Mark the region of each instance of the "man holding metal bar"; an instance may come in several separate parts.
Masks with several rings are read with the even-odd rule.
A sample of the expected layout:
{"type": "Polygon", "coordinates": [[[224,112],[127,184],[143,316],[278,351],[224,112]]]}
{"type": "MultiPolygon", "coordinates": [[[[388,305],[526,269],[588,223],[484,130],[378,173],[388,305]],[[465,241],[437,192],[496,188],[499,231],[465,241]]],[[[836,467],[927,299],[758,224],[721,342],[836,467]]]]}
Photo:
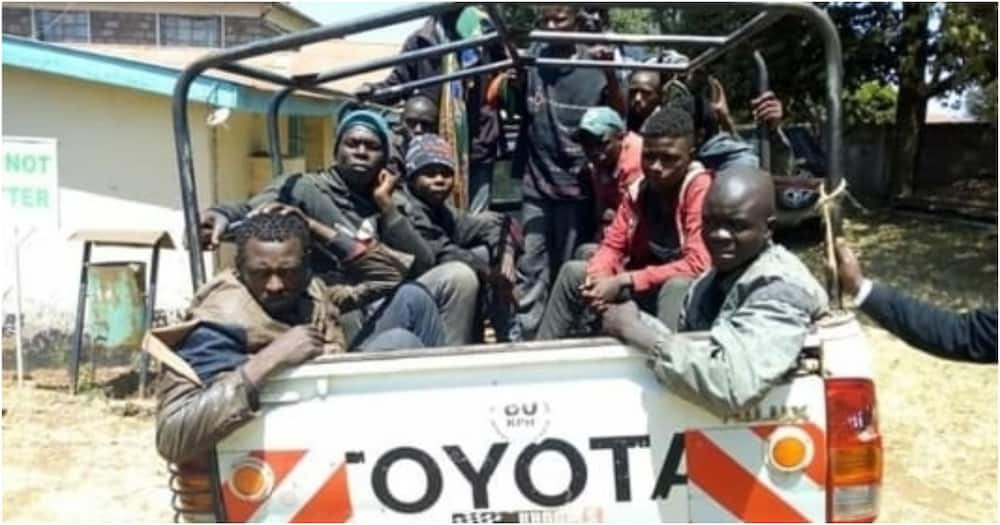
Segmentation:
{"type": "MultiPolygon", "coordinates": [[[[467,185],[467,194],[462,195],[459,203],[465,202],[472,213],[489,209],[494,165],[497,159],[500,128],[496,110],[484,104],[484,78],[474,77],[467,81],[456,81],[424,87],[424,94],[438,106],[439,133],[451,142],[459,163],[457,167],[459,182],[467,178],[467,184],[460,184],[457,190],[462,191],[467,185]]],[[[422,27],[408,37],[402,48],[403,53],[478,36],[488,29],[488,20],[478,7],[458,7],[430,20],[422,27]]],[[[365,84],[357,95],[365,99],[382,88],[406,84],[416,80],[433,77],[489,62],[486,58],[493,51],[471,48],[439,57],[433,57],[396,66],[383,81],[365,84]]],[[[405,92],[378,98],[380,102],[391,104],[398,102],[405,92]]]]}
{"type": "MultiPolygon", "coordinates": [[[[513,173],[523,174],[522,191],[523,199],[522,220],[525,236],[525,252],[519,262],[519,323],[523,331],[522,339],[533,339],[541,320],[552,278],[565,261],[570,260],[579,244],[590,239],[595,225],[591,204],[592,188],[581,172],[586,159],[582,149],[572,138],[584,112],[593,107],[610,106],[621,115],[625,115],[625,101],[613,68],[602,71],[583,67],[539,65],[523,71],[504,74],[498,82],[498,100],[505,109],[522,115],[522,125],[514,155],[513,173]]],[[[583,54],[584,47],[565,42],[554,42],[536,48],[536,57],[566,60],[611,59],[610,51],[603,47],[589,48],[589,56],[583,54]]],[[[578,7],[549,5],[541,8],[541,24],[545,30],[563,32],[579,30],[578,7]]]]}

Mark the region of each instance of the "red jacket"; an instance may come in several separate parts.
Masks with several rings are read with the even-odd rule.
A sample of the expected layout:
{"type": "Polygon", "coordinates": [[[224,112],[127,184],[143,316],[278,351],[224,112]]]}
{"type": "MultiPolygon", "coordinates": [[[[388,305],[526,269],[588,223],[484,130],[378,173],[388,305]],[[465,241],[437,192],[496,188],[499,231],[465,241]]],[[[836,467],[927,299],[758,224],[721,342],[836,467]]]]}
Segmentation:
{"type": "Polygon", "coordinates": [[[704,201],[712,179],[712,173],[697,162],[692,162],[678,193],[678,202],[675,208],[674,221],[681,249],[681,258],[662,264],[656,261],[649,247],[649,225],[643,210],[643,199],[650,195],[650,191],[644,187],[640,192],[628,192],[619,206],[613,221],[604,232],[604,237],[588,266],[588,274],[596,276],[614,275],[624,271],[631,271],[634,291],[643,292],[656,288],[674,276],[696,277],[710,268],[710,257],[702,239],[702,210],[704,201]]]}
{"type": "Polygon", "coordinates": [[[622,141],[618,162],[613,173],[598,174],[593,166],[588,165],[588,169],[594,189],[599,212],[603,215],[604,209],[609,208],[613,211],[617,210],[624,194],[628,192],[631,185],[642,177],[641,155],[642,149],[642,137],[636,133],[628,132],[622,141]]]}

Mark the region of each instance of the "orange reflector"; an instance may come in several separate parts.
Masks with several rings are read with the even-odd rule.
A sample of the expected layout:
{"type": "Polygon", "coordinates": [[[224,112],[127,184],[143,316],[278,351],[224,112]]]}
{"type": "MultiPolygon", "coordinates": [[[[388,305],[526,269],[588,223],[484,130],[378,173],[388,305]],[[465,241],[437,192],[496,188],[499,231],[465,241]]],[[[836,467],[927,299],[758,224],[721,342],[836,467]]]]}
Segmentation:
{"type": "Polygon", "coordinates": [[[257,501],[267,496],[273,485],[273,475],[266,464],[256,459],[249,459],[238,464],[233,470],[229,480],[229,484],[234,494],[243,499],[257,501]]]}
{"type": "Polygon", "coordinates": [[[808,467],[813,460],[815,451],[812,439],[802,428],[794,426],[784,426],[775,430],[768,440],[767,451],[769,463],[775,469],[789,473],[798,472],[808,467]]]}
{"type": "Polygon", "coordinates": [[[882,469],[882,454],[881,445],[879,440],[872,444],[832,449],[830,459],[830,476],[834,485],[853,485],[875,483],[880,482],[882,469]]]}
{"type": "Polygon", "coordinates": [[[803,466],[807,451],[807,446],[802,440],[796,437],[789,436],[777,440],[772,450],[772,458],[777,466],[787,469],[794,469],[803,466]]]}

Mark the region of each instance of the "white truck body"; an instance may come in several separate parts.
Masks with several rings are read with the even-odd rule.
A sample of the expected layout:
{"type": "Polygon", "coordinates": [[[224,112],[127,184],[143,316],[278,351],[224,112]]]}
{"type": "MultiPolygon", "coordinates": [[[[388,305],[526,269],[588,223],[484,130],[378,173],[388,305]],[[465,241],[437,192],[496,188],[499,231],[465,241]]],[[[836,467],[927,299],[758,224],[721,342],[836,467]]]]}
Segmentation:
{"type": "Polygon", "coordinates": [[[813,356],[745,413],[723,419],[659,385],[643,353],[608,338],[336,356],[276,375],[261,391],[261,415],[217,444],[218,493],[227,521],[478,522],[635,522],[828,521],[827,382],[832,377],[870,378],[865,345],[857,322],[851,318],[824,326],[806,342],[813,356]],[[806,445],[804,461],[793,470],[775,465],[771,449],[779,437],[792,435],[806,445]]]}

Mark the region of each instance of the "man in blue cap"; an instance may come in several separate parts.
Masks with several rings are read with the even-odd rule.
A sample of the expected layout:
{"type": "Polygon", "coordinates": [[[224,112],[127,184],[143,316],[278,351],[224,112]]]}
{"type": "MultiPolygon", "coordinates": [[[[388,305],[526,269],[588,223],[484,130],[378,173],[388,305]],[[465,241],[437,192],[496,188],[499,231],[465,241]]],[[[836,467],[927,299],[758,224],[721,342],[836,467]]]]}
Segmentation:
{"type": "MultiPolygon", "coordinates": [[[[587,159],[584,169],[584,175],[589,178],[593,187],[595,210],[595,216],[600,218],[600,226],[595,236],[595,242],[599,242],[604,228],[610,224],[624,195],[630,191],[634,194],[642,177],[642,137],[638,134],[626,130],[625,122],[618,113],[609,107],[603,106],[589,109],[585,112],[573,137],[581,146],[587,159]]],[[[591,253],[597,246],[593,244],[586,244],[590,247],[587,253],[591,253]]],[[[581,254],[576,258],[589,258],[581,254]]]]}
{"type": "MultiPolygon", "coordinates": [[[[518,235],[511,219],[505,215],[489,211],[470,213],[456,209],[448,203],[454,187],[455,161],[449,144],[438,135],[426,134],[412,138],[406,157],[407,191],[413,195],[406,213],[411,216],[422,216],[428,219],[417,221],[417,228],[434,250],[437,264],[460,265],[475,272],[474,290],[482,291],[465,299],[469,302],[453,318],[459,319],[472,341],[476,340],[477,297],[485,299],[485,315],[489,316],[498,340],[508,342],[514,335],[514,308],[512,291],[515,280],[515,258],[519,248],[518,235]]],[[[461,289],[469,289],[463,281],[461,289]]]]}
{"type": "MultiPolygon", "coordinates": [[[[416,278],[427,287],[441,310],[446,327],[446,342],[452,344],[463,339],[447,315],[456,293],[447,268],[433,268],[436,263],[434,251],[418,232],[414,222],[421,218],[407,216],[405,209],[408,196],[396,190],[399,177],[385,168],[390,156],[391,132],[385,118],[370,110],[355,110],[343,115],[338,124],[334,144],[335,164],[317,173],[299,173],[282,176],[249,200],[242,203],[214,206],[202,214],[201,237],[203,246],[213,250],[230,224],[243,219],[253,210],[277,202],[300,208],[305,215],[345,233],[362,242],[378,242],[400,253],[400,264],[410,264],[409,278],[416,278]]],[[[316,274],[328,281],[337,279],[344,272],[335,261],[318,250],[312,256],[311,265],[316,274]]],[[[361,323],[345,323],[350,336],[350,329],[361,323]]]]}

